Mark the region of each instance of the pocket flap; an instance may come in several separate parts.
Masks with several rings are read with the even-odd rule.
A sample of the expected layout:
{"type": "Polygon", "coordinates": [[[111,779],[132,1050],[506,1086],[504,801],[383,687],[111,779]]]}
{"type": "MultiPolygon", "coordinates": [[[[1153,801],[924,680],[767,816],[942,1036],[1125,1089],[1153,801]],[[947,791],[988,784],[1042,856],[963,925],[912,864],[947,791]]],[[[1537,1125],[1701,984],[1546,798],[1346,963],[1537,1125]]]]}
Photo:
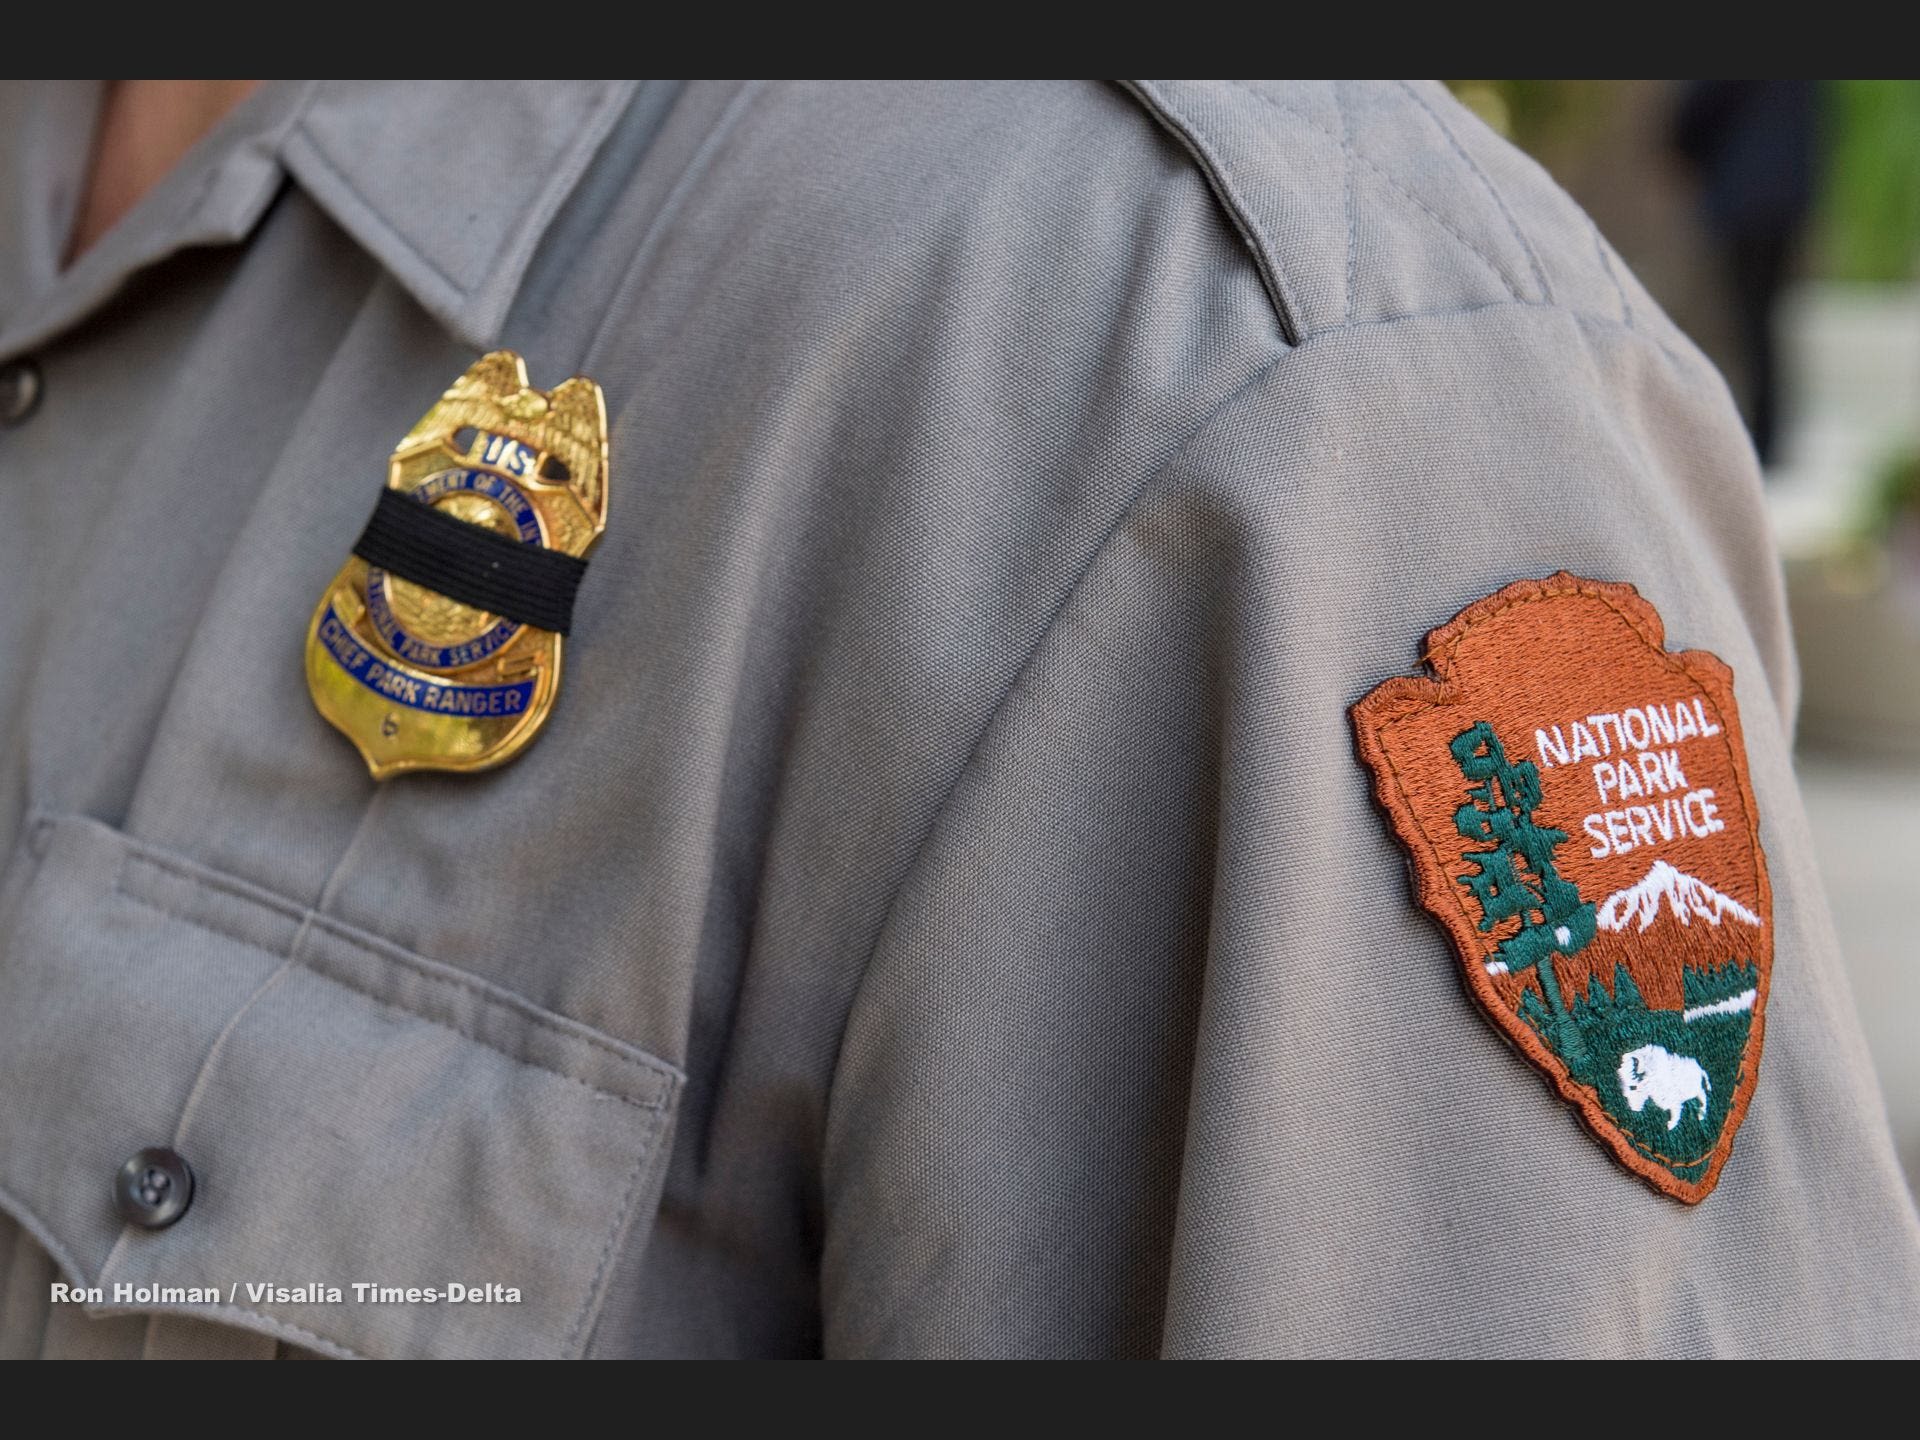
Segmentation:
{"type": "Polygon", "coordinates": [[[261,1331],[328,1354],[391,1357],[571,1356],[584,1353],[615,1257],[632,1224],[655,1205],[680,1077],[667,1063],[482,981],[135,842],[90,820],[38,821],[0,904],[0,1203],[40,1240],[75,1283],[102,1290],[99,1311],[179,1312],[261,1331]],[[193,1167],[196,1191],[186,1215],[164,1230],[125,1227],[112,1205],[111,1180],[127,1157],[148,1146],[171,1146],[193,1167]]]}

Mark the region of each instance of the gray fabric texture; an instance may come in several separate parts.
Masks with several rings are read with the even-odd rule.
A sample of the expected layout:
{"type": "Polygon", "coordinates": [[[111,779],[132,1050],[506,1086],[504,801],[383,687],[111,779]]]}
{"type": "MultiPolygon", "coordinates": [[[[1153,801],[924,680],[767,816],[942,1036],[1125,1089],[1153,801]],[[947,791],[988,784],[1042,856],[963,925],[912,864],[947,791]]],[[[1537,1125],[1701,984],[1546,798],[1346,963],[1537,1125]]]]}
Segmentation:
{"type": "Polygon", "coordinates": [[[33,85],[0,88],[0,361],[31,353],[47,380],[42,408],[0,447],[0,1255],[0,1355],[1792,1355],[1920,1352],[1920,1239],[1843,977],[1789,763],[1796,676],[1754,463],[1721,382],[1548,179],[1430,85],[1294,83],[642,85],[268,85],[88,257],[58,270],[86,97],[33,85]],[[1383,678],[1412,671],[1424,633],[1506,582],[1562,570],[1639,585],[1678,647],[1711,649],[1734,668],[1774,891],[1776,970],[1759,1088],[1717,1193],[1685,1209],[1623,1173],[1475,1013],[1354,759],[1345,708],[1383,678]],[[580,591],[561,702],[527,755],[485,776],[410,775],[378,787],[307,700],[300,646],[310,609],[365,521],[392,445],[482,348],[518,349],[541,386],[584,371],[605,387],[613,434],[610,524],[580,591]],[[517,1307],[52,1305],[52,1284],[505,1283],[517,1307]],[[207,1188],[172,1230],[122,1231],[107,1202],[118,1160],[147,1144],[177,1144],[207,1188]]]}

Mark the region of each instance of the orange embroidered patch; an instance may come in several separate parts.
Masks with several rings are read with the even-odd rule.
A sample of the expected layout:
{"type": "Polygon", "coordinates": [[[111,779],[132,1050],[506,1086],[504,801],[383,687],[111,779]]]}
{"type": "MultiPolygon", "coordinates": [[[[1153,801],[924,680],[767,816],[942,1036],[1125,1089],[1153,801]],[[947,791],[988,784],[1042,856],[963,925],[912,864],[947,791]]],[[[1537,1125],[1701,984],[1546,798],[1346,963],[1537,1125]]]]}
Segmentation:
{"type": "Polygon", "coordinates": [[[1756,1083],[1772,959],[1771,895],[1729,667],[1706,651],[1668,652],[1660,615],[1630,586],[1560,575],[1511,584],[1429,634],[1425,659],[1435,678],[1395,677],[1351,708],[1358,746],[1397,835],[1412,856],[1417,899],[1450,933],[1474,998],[1500,1032],[1542,1070],[1619,1162],[1671,1197],[1696,1204],[1714,1188],[1756,1083]]]}

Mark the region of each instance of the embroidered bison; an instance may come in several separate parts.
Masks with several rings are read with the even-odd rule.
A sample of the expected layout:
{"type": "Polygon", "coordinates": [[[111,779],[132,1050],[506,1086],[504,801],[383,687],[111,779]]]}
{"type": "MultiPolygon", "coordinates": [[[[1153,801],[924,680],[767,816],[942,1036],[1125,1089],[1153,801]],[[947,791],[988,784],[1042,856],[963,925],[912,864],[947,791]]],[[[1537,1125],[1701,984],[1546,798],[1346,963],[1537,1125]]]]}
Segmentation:
{"type": "Polygon", "coordinates": [[[1646,1044],[1622,1056],[1618,1072],[1621,1091],[1633,1112],[1641,1112],[1650,1101],[1669,1116],[1667,1129],[1671,1131],[1677,1128],[1688,1104],[1697,1101],[1700,1107],[1699,1120],[1706,1123],[1711,1085],[1707,1073],[1698,1061],[1683,1055],[1675,1055],[1660,1045],[1646,1044]]]}

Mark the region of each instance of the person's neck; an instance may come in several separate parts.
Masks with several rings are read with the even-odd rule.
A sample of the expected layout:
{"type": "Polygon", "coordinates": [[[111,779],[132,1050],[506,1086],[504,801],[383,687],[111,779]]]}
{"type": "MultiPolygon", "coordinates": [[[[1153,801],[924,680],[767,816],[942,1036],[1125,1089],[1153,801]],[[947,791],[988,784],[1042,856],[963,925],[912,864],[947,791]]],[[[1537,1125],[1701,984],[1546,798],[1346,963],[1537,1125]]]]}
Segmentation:
{"type": "Polygon", "coordinates": [[[255,80],[126,80],[110,82],[103,98],[88,184],[69,243],[67,259],[71,264],[96,243],[176,166],[189,150],[262,82],[255,80]]]}

